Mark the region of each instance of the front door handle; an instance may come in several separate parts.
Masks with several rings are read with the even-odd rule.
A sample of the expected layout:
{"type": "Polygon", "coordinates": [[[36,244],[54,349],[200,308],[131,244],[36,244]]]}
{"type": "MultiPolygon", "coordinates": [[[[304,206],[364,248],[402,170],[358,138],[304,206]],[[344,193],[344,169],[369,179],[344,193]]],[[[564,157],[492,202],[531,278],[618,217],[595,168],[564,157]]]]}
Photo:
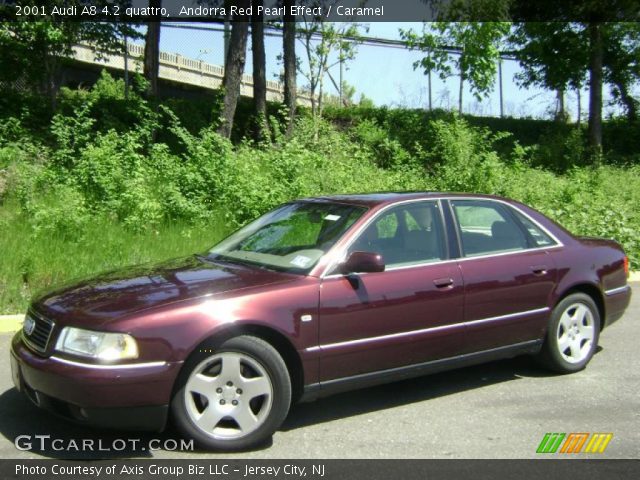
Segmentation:
{"type": "Polygon", "coordinates": [[[545,265],[538,265],[534,266],[531,266],[531,270],[534,274],[535,275],[540,276],[545,275],[548,271],[548,267],[545,265]]]}
{"type": "Polygon", "coordinates": [[[450,287],[453,285],[454,281],[451,277],[446,277],[442,278],[434,279],[433,282],[436,287],[440,289],[442,289],[450,287]]]}

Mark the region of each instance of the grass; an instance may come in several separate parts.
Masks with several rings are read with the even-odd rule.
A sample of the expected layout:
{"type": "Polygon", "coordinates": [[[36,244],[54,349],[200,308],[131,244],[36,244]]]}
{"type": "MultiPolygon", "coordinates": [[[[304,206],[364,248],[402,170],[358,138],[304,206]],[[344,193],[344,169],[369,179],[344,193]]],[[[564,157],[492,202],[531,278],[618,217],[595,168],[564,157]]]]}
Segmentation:
{"type": "MultiPolygon", "coordinates": [[[[67,91],[60,97],[59,114],[54,120],[21,114],[16,119],[0,111],[0,314],[22,312],[38,290],[128,265],[159,261],[205,250],[229,231],[228,222],[240,224],[291,198],[336,193],[391,190],[430,190],[494,193],[515,199],[536,208],[576,234],[614,238],[624,246],[634,270],[640,269],[640,172],[634,140],[638,125],[628,125],[629,134],[620,136],[631,153],[626,157],[606,154],[601,166],[590,165],[581,131],[544,125],[531,121],[487,124],[488,130],[476,128],[447,111],[427,115],[417,110],[338,110],[333,123],[314,121],[301,113],[293,137],[286,141],[278,135],[274,145],[231,144],[208,128],[196,133],[212,119],[211,106],[181,102],[175,106],[182,121],[165,109],[154,116],[154,107],[132,92],[128,102],[122,98],[123,84],[105,75],[91,90],[67,91]],[[514,137],[505,138],[498,130],[512,130],[514,137]],[[526,142],[524,132],[532,135],[526,142]]],[[[7,99],[17,113],[24,103],[18,96],[7,99]]]]}
{"type": "Polygon", "coordinates": [[[42,289],[125,266],[165,260],[204,251],[212,246],[229,232],[223,224],[190,226],[182,223],[165,224],[145,233],[135,233],[127,230],[119,224],[105,219],[94,221],[72,239],[61,235],[51,236],[34,232],[23,213],[14,205],[0,205],[0,314],[13,314],[25,311],[32,296],[42,289]]]}

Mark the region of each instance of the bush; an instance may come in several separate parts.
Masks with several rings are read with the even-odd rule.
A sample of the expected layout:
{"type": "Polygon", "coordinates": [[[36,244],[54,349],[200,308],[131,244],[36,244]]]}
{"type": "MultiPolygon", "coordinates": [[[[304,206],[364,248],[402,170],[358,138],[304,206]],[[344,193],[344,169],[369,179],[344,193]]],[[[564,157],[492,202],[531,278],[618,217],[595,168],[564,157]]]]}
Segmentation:
{"type": "Polygon", "coordinates": [[[412,156],[402,146],[398,140],[389,138],[387,131],[379,126],[375,120],[364,120],[353,127],[353,138],[367,149],[367,153],[372,156],[379,167],[386,168],[397,167],[404,164],[408,164],[412,162],[412,156]]]}
{"type": "Polygon", "coordinates": [[[57,185],[46,193],[38,196],[25,204],[25,211],[29,216],[30,222],[35,236],[42,237],[58,236],[66,241],[75,242],[79,239],[79,235],[90,219],[82,194],[72,187],[65,185],[57,185]]]}
{"type": "Polygon", "coordinates": [[[559,123],[556,128],[547,132],[540,137],[539,144],[533,148],[532,160],[533,164],[538,166],[552,169],[558,172],[565,172],[573,167],[588,165],[588,155],[585,129],[559,123]]]}
{"type": "Polygon", "coordinates": [[[190,113],[186,102],[172,102],[183,110],[179,115],[165,105],[151,106],[134,87],[128,100],[123,99],[123,83],[104,74],[92,90],[63,91],[60,110],[50,122],[47,133],[33,140],[34,132],[18,117],[5,117],[0,123],[0,201],[19,205],[32,237],[55,236],[77,243],[95,219],[113,223],[134,235],[148,235],[170,223],[185,225],[188,230],[215,221],[224,222],[224,230],[239,226],[278,204],[300,197],[344,193],[403,190],[463,191],[504,195],[534,206],[578,234],[608,236],[623,242],[635,268],[640,267],[640,246],[635,234],[640,228],[640,182],[639,167],[575,166],[581,158],[582,134],[575,127],[548,133],[543,144],[522,146],[511,134],[476,125],[476,120],[444,111],[394,110],[365,107],[335,110],[332,121],[313,122],[306,114],[300,114],[293,137],[285,140],[277,117],[272,124],[279,142],[257,146],[246,139],[234,145],[217,134],[213,125],[195,129],[216,107],[209,104],[201,107],[202,117],[188,125],[179,118],[190,113]],[[555,160],[554,169],[546,167],[555,160]]]}
{"type": "Polygon", "coordinates": [[[125,84],[123,79],[115,79],[103,69],[98,80],[90,90],[79,89],[73,90],[64,87],[60,90],[58,115],[68,118],[73,118],[81,111],[86,111],[86,118],[91,119],[92,130],[105,132],[111,130],[119,132],[127,132],[135,126],[135,130],[140,134],[150,135],[152,131],[158,127],[158,119],[152,105],[143,98],[142,93],[146,90],[147,82],[141,75],[134,75],[128,98],[125,98],[125,84]]]}
{"type": "Polygon", "coordinates": [[[464,119],[454,117],[451,121],[435,120],[430,125],[430,135],[432,146],[426,155],[427,163],[436,181],[437,188],[446,191],[468,191],[495,194],[505,194],[507,186],[505,180],[507,166],[500,159],[493,147],[496,142],[508,135],[503,133],[491,134],[487,129],[470,127],[464,119]]]}

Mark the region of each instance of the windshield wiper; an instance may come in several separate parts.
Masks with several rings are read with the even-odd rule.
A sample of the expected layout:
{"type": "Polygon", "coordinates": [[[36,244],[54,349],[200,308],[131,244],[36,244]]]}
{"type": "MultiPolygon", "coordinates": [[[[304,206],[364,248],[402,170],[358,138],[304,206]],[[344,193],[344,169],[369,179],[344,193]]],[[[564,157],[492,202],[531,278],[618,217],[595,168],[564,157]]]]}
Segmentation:
{"type": "Polygon", "coordinates": [[[251,261],[246,259],[218,254],[213,254],[217,256],[215,258],[207,257],[209,262],[215,262],[217,261],[232,264],[238,264],[246,266],[258,268],[263,270],[274,271],[280,271],[275,268],[271,268],[267,265],[251,261]]]}

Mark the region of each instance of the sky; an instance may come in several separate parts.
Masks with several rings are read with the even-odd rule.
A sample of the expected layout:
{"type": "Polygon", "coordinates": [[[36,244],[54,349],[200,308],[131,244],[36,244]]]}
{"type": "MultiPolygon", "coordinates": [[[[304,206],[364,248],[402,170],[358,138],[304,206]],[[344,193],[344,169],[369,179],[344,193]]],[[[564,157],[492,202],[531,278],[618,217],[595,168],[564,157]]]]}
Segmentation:
{"type": "MultiPolygon", "coordinates": [[[[404,49],[365,45],[359,45],[354,60],[348,63],[344,71],[344,80],[356,89],[355,101],[364,95],[378,105],[428,108],[427,78],[420,69],[414,70],[413,63],[422,57],[422,53],[404,49]]],[[[161,32],[161,50],[219,65],[223,65],[223,32],[193,30],[175,27],[182,24],[163,25],[161,32]]],[[[555,105],[555,93],[536,88],[520,89],[513,77],[519,70],[518,62],[505,60],[503,64],[503,97],[505,116],[547,118],[552,116],[555,105]]],[[[434,107],[457,109],[459,80],[456,76],[443,81],[435,73],[432,77],[432,99],[434,107]]],[[[498,116],[500,111],[497,85],[489,98],[478,103],[467,88],[463,93],[463,109],[465,113],[498,116]]],[[[422,31],[422,23],[402,23],[380,22],[368,24],[368,36],[393,39],[400,39],[399,28],[422,31]]],[[[265,40],[267,64],[267,79],[277,80],[283,66],[277,57],[281,54],[282,38],[268,36],[265,40]]],[[[577,92],[568,92],[565,103],[568,112],[575,121],[577,110],[577,92]]],[[[585,117],[588,103],[588,91],[581,92],[583,117],[585,117]]],[[[249,41],[245,73],[251,74],[251,54],[249,41]]],[[[296,45],[298,57],[303,61],[303,47],[299,41],[296,45]]],[[[326,84],[328,93],[338,93],[327,78],[326,84]]],[[[336,81],[340,78],[337,65],[331,72],[336,81]]],[[[303,86],[308,82],[299,74],[298,85],[303,86]]],[[[207,28],[206,23],[193,25],[207,28]]],[[[609,95],[605,91],[605,100],[609,95]]],[[[304,60],[301,67],[306,67],[304,60]]]]}

